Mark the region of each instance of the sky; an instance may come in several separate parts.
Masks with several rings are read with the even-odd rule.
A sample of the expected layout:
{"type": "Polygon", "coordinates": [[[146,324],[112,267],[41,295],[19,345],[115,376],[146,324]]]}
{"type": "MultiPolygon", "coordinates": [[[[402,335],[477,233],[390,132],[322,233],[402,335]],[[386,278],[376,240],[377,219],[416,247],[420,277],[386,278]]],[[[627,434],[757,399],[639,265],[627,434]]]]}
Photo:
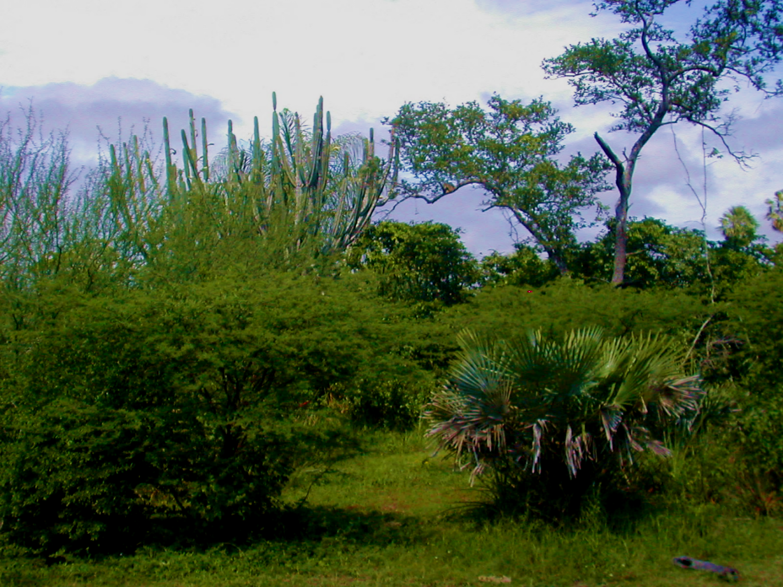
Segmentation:
{"type": "MultiPolygon", "coordinates": [[[[7,115],[13,128],[25,126],[23,111],[32,105],[44,133],[67,129],[72,169],[83,168],[82,177],[96,163],[99,150],[147,127],[152,146],[162,144],[162,119],[166,115],[174,137],[188,124],[188,108],[207,120],[209,139],[222,149],[229,118],[239,139],[250,139],[254,115],[259,117],[262,136],[271,135],[272,91],[277,93],[278,109],[286,107],[310,119],[320,96],[331,113],[333,134],[376,131],[376,141],[388,135],[381,119],[394,116],[405,102],[444,102],[452,107],[472,100],[484,105],[492,94],[528,102],[541,96],[559,110],[559,116],[577,128],[565,141],[564,157],[579,151],[588,156],[599,150],[592,133],[599,132],[618,153],[632,144],[636,136],[621,132],[610,133],[612,105],[573,107],[573,91],[564,80],[546,80],[541,61],[561,54],[566,46],[596,38],[614,38],[627,27],[610,12],[591,17],[591,0],[221,0],[136,0],[127,3],[102,0],[27,0],[5,4],[0,22],[0,121],[7,115]]],[[[731,206],[745,205],[755,214],[771,244],[783,240],[766,219],[766,200],[783,188],[783,98],[767,100],[758,92],[742,88],[725,106],[739,115],[730,143],[734,149],[758,154],[750,170],[743,170],[730,158],[703,160],[701,130],[684,124],[662,128],[645,147],[635,173],[630,216],[659,218],[674,226],[702,229],[703,210],[694,191],[704,200],[706,185],[706,226],[708,238],[719,241],[719,219],[731,206]]],[[[512,252],[514,242],[529,236],[497,210],[481,211],[488,196],[480,189],[464,188],[432,205],[418,199],[379,209],[376,218],[421,222],[430,220],[461,228],[463,242],[474,255],[512,252]]],[[[677,5],[665,24],[680,33],[700,15],[705,2],[696,1],[691,8],[677,5]]],[[[599,197],[613,209],[619,193],[614,188],[599,197]]],[[[579,232],[580,240],[593,239],[598,228],[579,232]]],[[[783,77],[783,67],[773,77],[783,77]]]]}

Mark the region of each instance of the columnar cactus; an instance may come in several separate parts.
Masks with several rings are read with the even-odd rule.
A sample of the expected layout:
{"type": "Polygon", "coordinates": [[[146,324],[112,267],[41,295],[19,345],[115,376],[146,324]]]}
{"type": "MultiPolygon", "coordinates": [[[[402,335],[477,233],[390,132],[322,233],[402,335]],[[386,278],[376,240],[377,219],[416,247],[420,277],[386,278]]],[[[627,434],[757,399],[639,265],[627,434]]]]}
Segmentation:
{"type": "Polygon", "coordinates": [[[248,150],[239,146],[232,121],[228,122],[227,147],[211,165],[209,159],[206,119],[201,119],[201,148],[199,153],[197,128],[193,110],[189,111],[189,132],[181,130],[182,168],[174,161],[167,118],[163,119],[166,183],[159,182],[148,151],[141,152],[136,135],[123,145],[120,154],[112,145],[104,179],[109,205],[98,224],[112,227],[110,239],[119,253],[133,262],[150,262],[151,253],[160,250],[164,242],[183,237],[205,248],[229,236],[253,236],[273,240],[284,247],[286,256],[312,244],[321,253],[340,251],[349,247],[369,224],[377,206],[392,198],[396,178],[391,176],[396,153],[393,140],[388,162],[376,157],[373,131],[368,139],[351,136],[331,137],[331,115],[323,110],[323,98],[319,99],[311,129],[305,128],[299,115],[286,110],[278,113],[276,96],[273,92],[272,140],[261,141],[258,118],[254,118],[254,133],[248,150]]]}
{"type": "Polygon", "coordinates": [[[188,192],[209,187],[222,192],[227,204],[250,184],[255,199],[253,215],[260,233],[269,229],[269,219],[289,223],[294,243],[302,244],[303,239],[318,235],[324,238],[323,250],[343,250],[352,244],[371,220],[373,212],[382,201],[390,199],[393,182],[388,182],[395,153],[393,140],[389,160],[385,162],[376,157],[373,132],[365,142],[361,161],[352,161],[349,149],[335,149],[331,137],[331,117],[328,111],[324,125],[323,98],[319,99],[310,134],[303,129],[299,115],[284,111],[278,114],[276,96],[273,92],[272,138],[268,147],[269,160],[259,136],[258,117],[254,117],[254,136],[249,153],[240,148],[233,130],[233,123],[229,119],[225,176],[217,181],[210,174],[207,152],[206,123],[202,118],[202,156],[198,157],[194,116],[190,110],[190,142],[183,129],[183,170],[179,170],[171,162],[168,125],[164,117],[164,139],[166,146],[168,187],[171,198],[177,190],[188,192]],[[343,160],[334,164],[332,157],[337,150],[343,160]]]}

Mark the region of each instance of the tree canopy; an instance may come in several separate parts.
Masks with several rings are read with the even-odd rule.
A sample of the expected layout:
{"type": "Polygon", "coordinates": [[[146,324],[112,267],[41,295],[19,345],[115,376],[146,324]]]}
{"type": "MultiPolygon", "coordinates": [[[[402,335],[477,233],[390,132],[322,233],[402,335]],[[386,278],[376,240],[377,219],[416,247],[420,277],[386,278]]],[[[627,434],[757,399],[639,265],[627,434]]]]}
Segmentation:
{"type": "Polygon", "coordinates": [[[393,299],[429,305],[438,304],[449,306],[466,300],[469,288],[478,282],[478,271],[476,262],[459,239],[459,231],[441,223],[408,224],[400,222],[382,221],[367,228],[348,254],[348,265],[355,269],[362,267],[374,271],[381,279],[381,293],[393,299]]]}
{"type": "Polygon", "coordinates": [[[399,197],[420,198],[432,203],[466,186],[480,186],[489,196],[485,210],[496,208],[507,210],[563,273],[567,270],[565,251],[576,242],[575,231],[590,224],[581,217],[587,208],[600,210],[595,195],[608,188],[603,179],[609,168],[607,160],[597,154],[587,159],[580,154],[572,156],[565,165],[554,159],[563,149],[562,140],[575,129],[571,125],[560,120],[551,104],[539,98],[525,105],[521,100],[508,101],[494,94],[488,102],[489,110],[485,111],[474,101],[451,109],[443,103],[404,104],[394,119],[384,121],[392,126],[400,157],[400,174],[409,173],[414,177],[409,180],[402,175],[399,184],[399,197]]]}

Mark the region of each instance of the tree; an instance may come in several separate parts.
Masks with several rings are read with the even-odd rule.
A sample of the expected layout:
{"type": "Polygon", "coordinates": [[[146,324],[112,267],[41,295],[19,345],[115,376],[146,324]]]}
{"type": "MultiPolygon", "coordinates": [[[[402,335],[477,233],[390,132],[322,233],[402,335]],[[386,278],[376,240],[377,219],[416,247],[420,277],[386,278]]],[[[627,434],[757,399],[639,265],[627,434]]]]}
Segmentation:
{"type": "Polygon", "coordinates": [[[677,345],[665,337],[644,336],[605,340],[598,328],[571,331],[561,339],[550,339],[538,331],[530,331],[525,338],[510,341],[484,339],[464,330],[459,339],[462,350],[444,388],[433,399],[425,415],[430,424],[427,435],[438,438],[440,448],[449,449],[465,467],[474,463],[471,479],[487,470],[499,473],[504,482],[513,486],[510,496],[544,517],[578,514],[583,500],[597,481],[612,479],[602,471],[617,472],[634,462],[634,454],[648,449],[662,456],[670,453],[654,435],[695,415],[701,393],[698,376],[684,374],[677,345]]]}
{"type": "Polygon", "coordinates": [[[482,286],[507,284],[522,286],[540,287],[556,279],[560,272],[550,259],[541,259],[533,248],[527,245],[516,243],[514,252],[509,255],[503,255],[495,251],[481,260],[482,286]]]}
{"type": "Polygon", "coordinates": [[[746,247],[756,240],[759,223],[748,209],[744,206],[733,206],[720,219],[720,229],[723,236],[729,246],[739,248],[746,247]]]}
{"type": "Polygon", "coordinates": [[[571,125],[560,121],[550,104],[538,98],[525,106],[520,100],[508,101],[495,94],[488,102],[489,112],[483,111],[475,101],[461,105],[452,110],[442,103],[405,104],[390,122],[398,145],[402,171],[410,171],[415,177],[415,181],[399,181],[399,193],[404,198],[420,198],[433,203],[465,186],[476,185],[491,195],[484,211],[494,208],[507,209],[564,274],[567,270],[565,251],[576,243],[574,231],[587,225],[581,218],[581,210],[597,205],[595,194],[608,188],[603,179],[609,168],[606,160],[597,154],[587,160],[578,153],[563,166],[552,158],[562,150],[562,140],[574,130],[571,125]]]}
{"type": "Polygon", "coordinates": [[[622,104],[622,110],[616,116],[619,120],[609,131],[625,131],[639,134],[629,153],[623,152],[622,159],[599,134],[595,133],[595,139],[614,166],[616,183],[620,196],[615,211],[617,223],[613,283],[622,284],[625,274],[627,234],[627,217],[635,167],[643,148],[662,126],[686,121],[710,130],[720,141],[726,150],[741,164],[747,159],[746,155],[733,151],[727,142],[733,117],[723,117],[718,113],[730,90],[720,87],[722,80],[733,80],[738,91],[740,77],[768,96],[783,94],[783,85],[779,80],[774,91],[767,90],[764,76],[781,59],[783,26],[780,20],[781,0],[721,0],[706,9],[704,15],[691,26],[688,43],[677,42],[671,30],[664,29],[656,19],[680,0],[599,0],[595,3],[596,11],[609,9],[633,27],[614,40],[594,39],[589,43],[572,45],[559,57],[544,60],[542,66],[548,77],[565,77],[575,89],[575,102],[577,106],[608,101],[622,104]]]}
{"type": "Polygon", "coordinates": [[[765,201],[769,208],[766,218],[772,222],[773,229],[779,232],[783,232],[783,190],[775,192],[775,200],[770,199],[765,201]]]}
{"type": "MultiPolygon", "coordinates": [[[[641,220],[631,217],[627,226],[627,262],[624,285],[644,289],[660,286],[668,288],[685,287],[707,280],[703,248],[704,237],[701,231],[673,227],[659,219],[647,217],[641,220]]],[[[610,282],[613,270],[613,251],[616,240],[617,221],[611,218],[606,225],[607,230],[592,243],[587,243],[575,254],[572,262],[575,274],[591,282],[610,282]]]]}
{"type": "Polygon", "coordinates": [[[381,279],[381,293],[392,299],[417,302],[426,304],[439,303],[447,306],[466,301],[467,289],[473,286],[478,280],[477,264],[460,240],[458,231],[445,224],[428,222],[418,224],[384,221],[369,227],[348,252],[348,265],[353,268],[364,267],[377,273],[381,279]]]}
{"type": "MultiPolygon", "coordinates": [[[[774,252],[756,240],[752,223],[756,220],[747,212],[748,216],[734,207],[736,213],[724,215],[729,237],[721,242],[706,241],[706,254],[703,231],[671,226],[656,218],[629,219],[627,231],[627,262],[623,286],[642,289],[659,288],[686,288],[692,291],[702,291],[714,289],[712,295],[722,298],[737,282],[759,273],[769,262],[774,252]]],[[[611,218],[607,224],[607,231],[593,242],[584,244],[571,261],[574,273],[590,282],[610,282],[613,269],[613,253],[617,222],[611,218]]]]}
{"type": "Polygon", "coordinates": [[[733,289],[735,284],[757,275],[774,262],[777,253],[764,244],[766,237],[756,235],[760,224],[745,206],[733,206],[720,218],[720,229],[724,239],[720,244],[713,244],[709,252],[713,276],[721,297],[733,289]]]}

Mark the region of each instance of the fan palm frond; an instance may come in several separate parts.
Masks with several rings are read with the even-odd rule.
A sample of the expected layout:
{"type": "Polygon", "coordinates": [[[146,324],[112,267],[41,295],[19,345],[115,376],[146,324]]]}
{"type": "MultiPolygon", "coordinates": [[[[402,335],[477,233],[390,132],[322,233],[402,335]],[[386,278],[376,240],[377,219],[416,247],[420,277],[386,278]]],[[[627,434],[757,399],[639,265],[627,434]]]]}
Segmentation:
{"type": "Polygon", "coordinates": [[[528,472],[540,472],[546,461],[560,460],[574,479],[586,460],[598,461],[603,458],[617,458],[621,464],[633,461],[633,454],[646,449],[663,456],[669,451],[653,436],[647,423],[673,421],[696,409],[702,393],[698,376],[683,374],[678,350],[670,340],[658,334],[606,340],[599,328],[571,331],[559,341],[545,337],[541,331],[530,331],[522,338],[508,342],[483,338],[470,331],[463,331],[458,338],[461,350],[447,383],[435,397],[425,416],[431,424],[427,435],[440,438],[440,448],[447,448],[459,458],[468,449],[475,464],[472,478],[494,463],[511,462],[528,472]]]}

